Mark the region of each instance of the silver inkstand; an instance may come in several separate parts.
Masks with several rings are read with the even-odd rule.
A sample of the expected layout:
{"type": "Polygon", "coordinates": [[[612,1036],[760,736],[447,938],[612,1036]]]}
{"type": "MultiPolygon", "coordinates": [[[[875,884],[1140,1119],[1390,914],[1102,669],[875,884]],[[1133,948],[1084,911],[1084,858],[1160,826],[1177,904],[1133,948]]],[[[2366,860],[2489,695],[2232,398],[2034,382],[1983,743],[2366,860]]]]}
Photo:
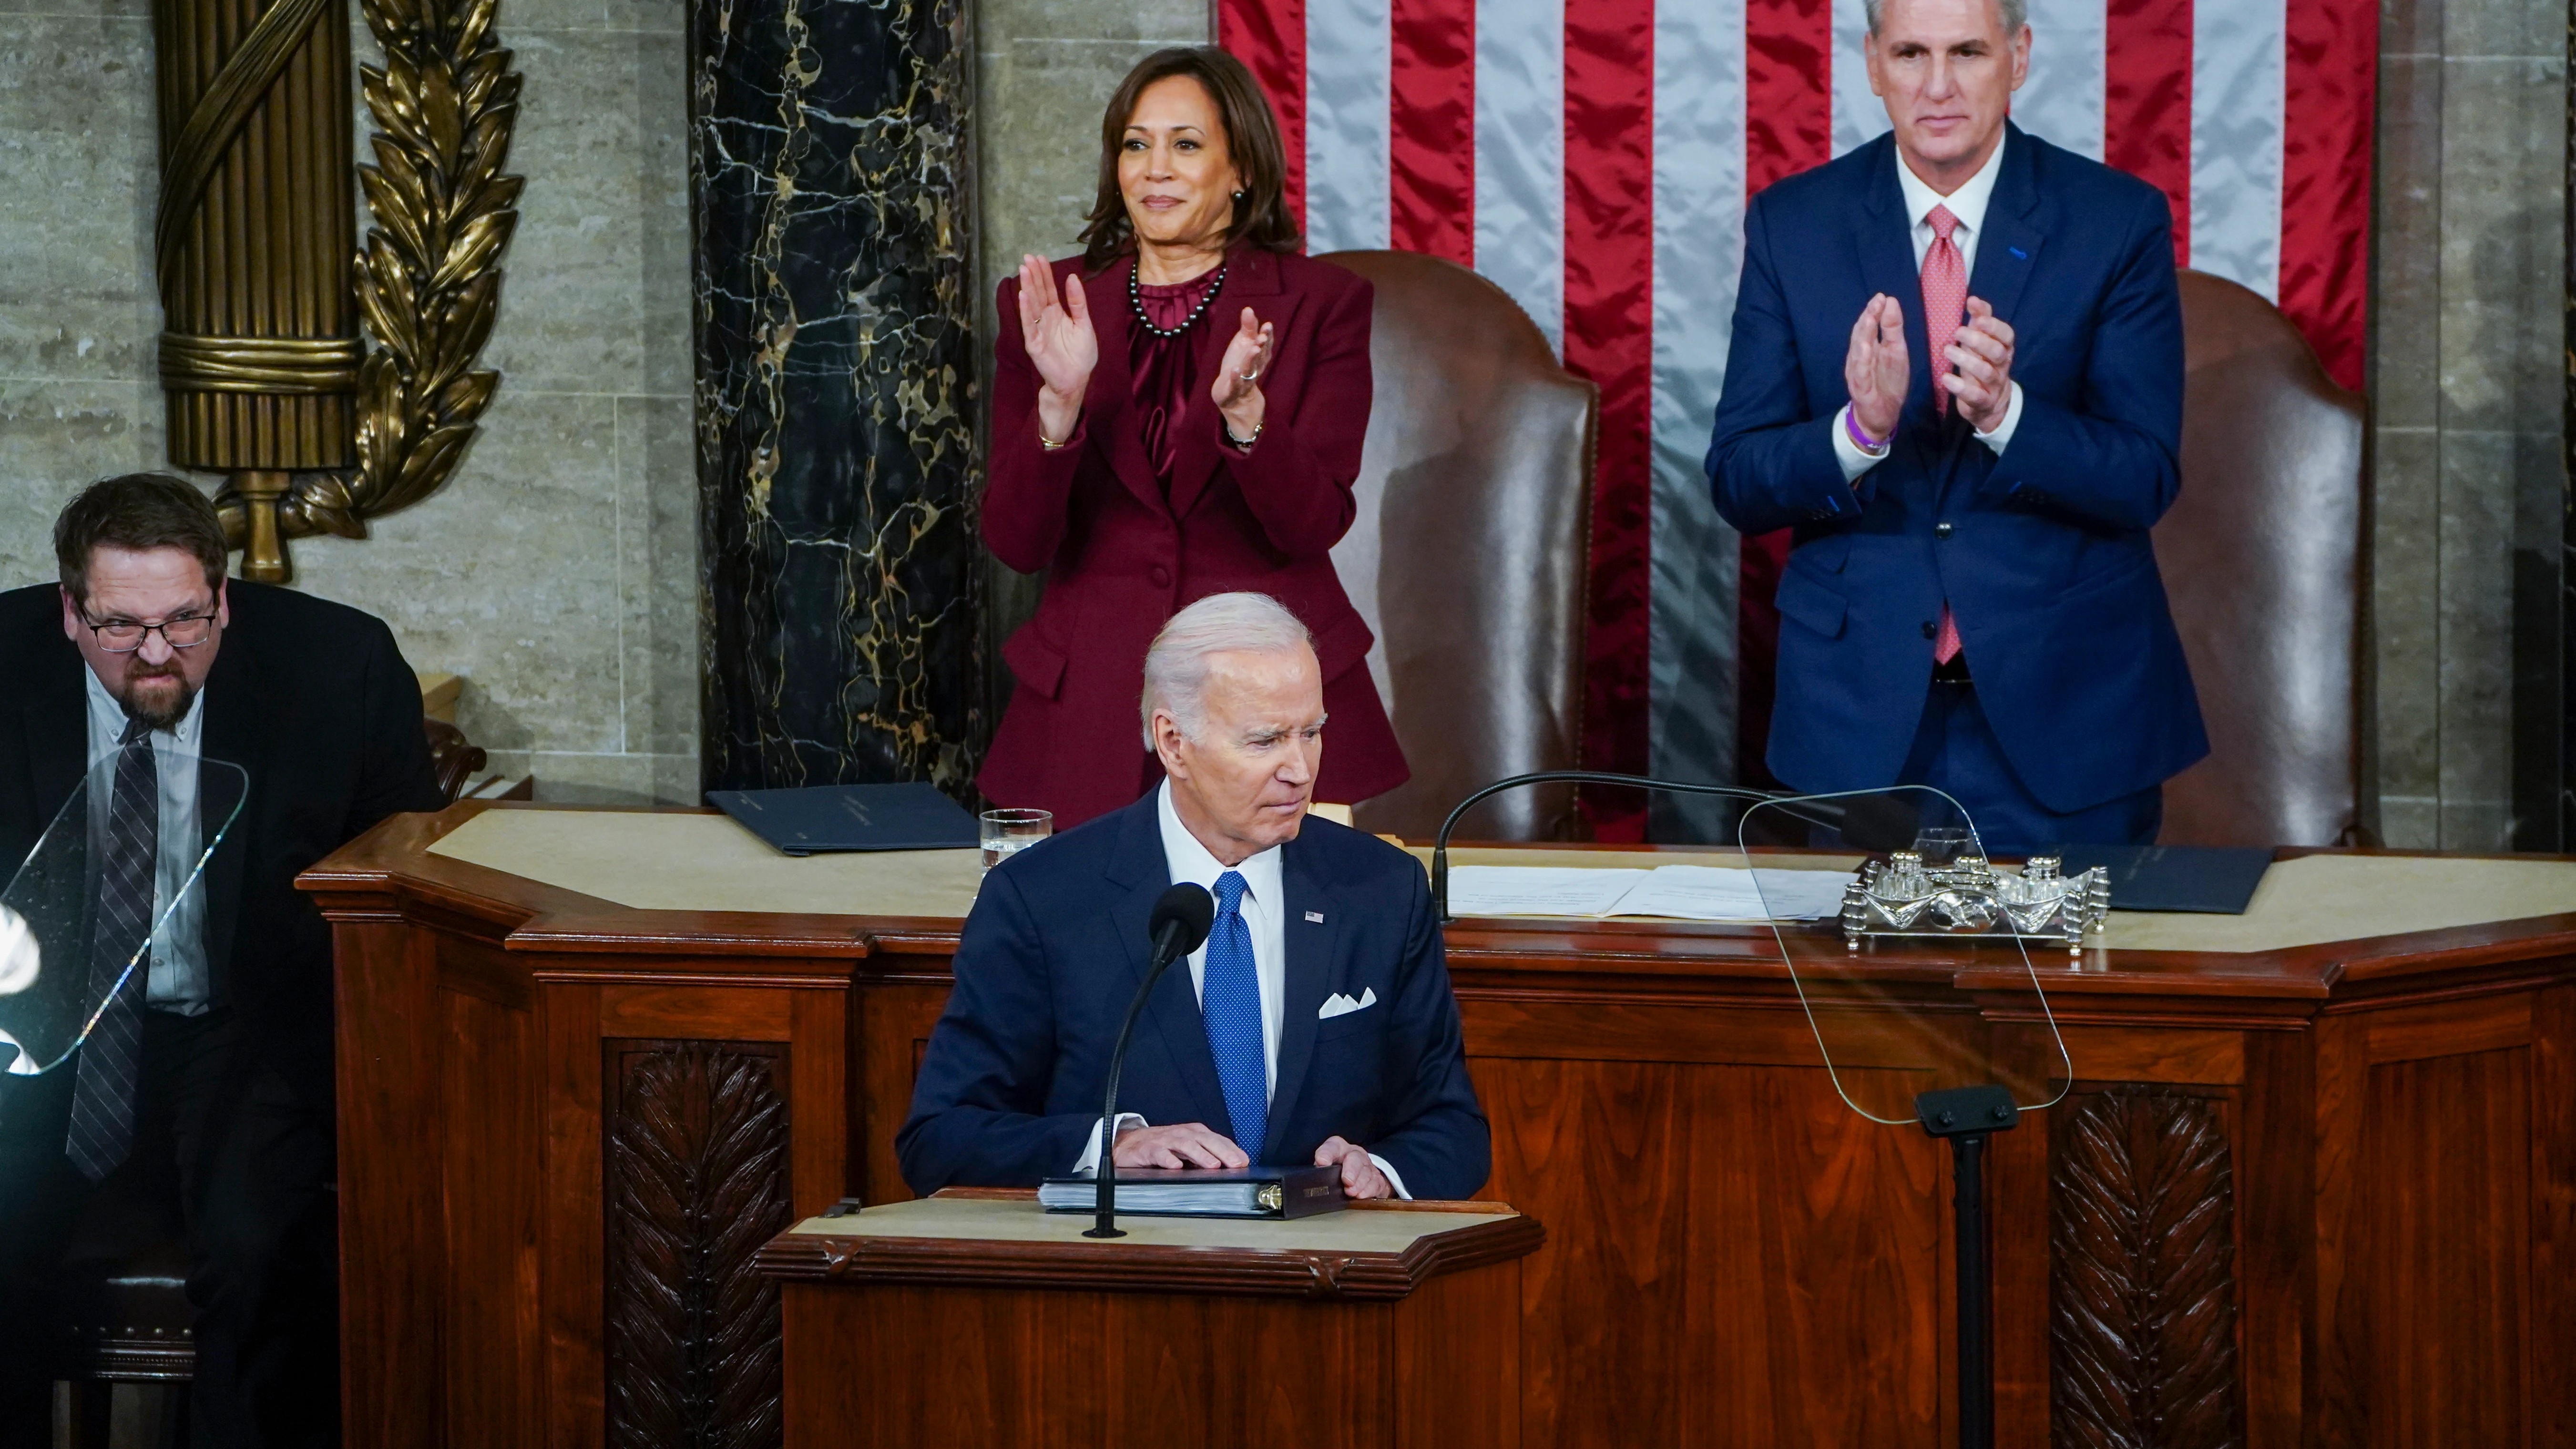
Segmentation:
{"type": "Polygon", "coordinates": [[[1982,855],[1964,854],[1944,865],[1927,866],[1920,851],[1896,851],[1885,861],[1867,861],[1845,893],[1840,918],[1848,948],[1857,952],[1863,938],[1987,938],[2053,942],[2080,956],[2086,935],[2102,928],[2110,903],[2108,872],[2097,866],[2072,877],[2064,876],[2059,856],[2033,856],[2018,873],[1997,869],[1982,855]]]}

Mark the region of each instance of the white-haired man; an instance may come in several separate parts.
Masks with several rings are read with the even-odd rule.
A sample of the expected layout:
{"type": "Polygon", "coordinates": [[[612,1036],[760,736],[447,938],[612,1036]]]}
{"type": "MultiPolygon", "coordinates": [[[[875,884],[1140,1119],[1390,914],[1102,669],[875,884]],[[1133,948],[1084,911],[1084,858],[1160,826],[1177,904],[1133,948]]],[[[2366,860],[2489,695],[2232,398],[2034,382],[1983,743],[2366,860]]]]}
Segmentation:
{"type": "Polygon", "coordinates": [[[1348,1195],[1467,1198],[1486,1180],[1490,1133],[1470,1083],[1439,930],[1422,867],[1410,856],[1370,836],[1307,816],[1325,726],[1320,668],[1304,627],[1266,595],[1237,593],[1206,597],[1174,615],[1154,641],[1145,665],[1144,731],[1167,776],[1151,796],[1012,857],[990,874],[963,931],[950,1001],[928,1044],[898,1148],[905,1179],[920,1194],[955,1185],[1027,1187],[1092,1165],[1108,1060],[1124,1010],[1147,966],[1147,925],[1155,899],[1174,882],[1194,881],[1215,895],[1218,912],[1206,944],[1159,982],[1128,1049],[1114,1152],[1119,1167],[1227,1167],[1338,1163],[1348,1195]]]}
{"type": "Polygon", "coordinates": [[[2060,844],[2151,843],[2161,820],[2161,783],[2208,752],[2196,698],[2158,574],[2149,531],[2176,498],[2184,365],[2168,203],[2155,187],[2019,131],[2006,116],[2031,60],[2023,0],[1868,0],[1867,74],[1892,123],[1889,135],[1765,190],[1748,207],[1742,280],[1708,467],[1720,513],[1743,533],[1795,532],[1775,600],[1781,624],[1767,765],[1782,782],[1811,793],[1931,784],[1965,804],[1990,852],[2032,854],[2060,844]]]}

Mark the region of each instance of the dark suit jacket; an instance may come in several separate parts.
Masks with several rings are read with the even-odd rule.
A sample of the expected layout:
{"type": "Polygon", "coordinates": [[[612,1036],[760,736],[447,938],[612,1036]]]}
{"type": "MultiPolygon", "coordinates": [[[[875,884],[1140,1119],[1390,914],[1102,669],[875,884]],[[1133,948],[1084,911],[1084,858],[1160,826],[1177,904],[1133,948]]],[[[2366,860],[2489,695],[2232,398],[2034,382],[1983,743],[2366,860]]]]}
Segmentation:
{"type": "MultiPolygon", "coordinates": [[[[1059,829],[1128,804],[1149,777],[1138,710],[1144,657],[1154,635],[1175,611],[1204,596],[1241,590],[1272,595],[1313,631],[1331,723],[1316,799],[1349,803],[1388,791],[1409,775],[1364,660],[1373,637],[1343,591],[1328,554],[1356,517],[1353,494],[1371,403],[1371,285],[1339,267],[1238,245],[1220,294],[1199,324],[1170,497],[1166,498],[1147,454],[1129,383],[1131,257],[1084,281],[1100,352],[1076,437],[1055,452],[1040,448],[1035,417],[1039,382],[1019,329],[1016,276],[1000,287],[989,481],[980,519],[992,553],[1016,571],[1048,573],[1040,608],[1003,648],[1017,684],[978,781],[998,804],[1054,810],[1059,829]],[[1263,378],[1264,430],[1249,455],[1224,445],[1209,389],[1245,305],[1275,327],[1275,359],[1263,378]]],[[[1078,258],[1054,263],[1059,286],[1079,269],[1078,258]]]]}
{"type": "Polygon", "coordinates": [[[1890,136],[1774,185],[1752,200],[1730,355],[1707,464],[1721,515],[1746,534],[1794,527],[1794,546],[1776,595],[1782,629],[1768,763],[1776,777],[1806,792],[1876,788],[1894,783],[1917,729],[1933,664],[1930,642],[1944,599],[1951,601],[1984,711],[2016,770],[2039,800],[2062,812],[2085,808],[2162,782],[2208,752],[2197,704],[2148,533],[2175,498],[2183,381],[2181,322],[2167,203],[2158,189],[2011,128],[1969,285],[2013,328],[2024,413],[2000,457],[1933,406],[1921,292],[1890,136]],[[1890,458],[1847,485],[1832,447],[1851,327],[1873,291],[1902,302],[1914,377],[1890,458]]]}
{"type": "MultiPolygon", "coordinates": [[[[1154,797],[1010,857],[987,877],[954,959],[955,985],[920,1066],[911,1112],[897,1139],[904,1179],[919,1194],[952,1185],[1028,1187],[1073,1167],[1099,1118],[1109,1056],[1123,1015],[1147,966],[1149,913],[1169,882],[1154,797]]],[[[1490,1136],[1465,1066],[1459,1017],[1424,871],[1416,860],[1380,840],[1312,817],[1284,848],[1285,1003],[1266,1142],[1243,1145],[1258,1163],[1305,1165],[1323,1140],[1337,1134],[1385,1158],[1417,1198],[1468,1198],[1486,1181],[1490,1136]],[[1375,1005],[1319,1022],[1317,1013],[1329,995],[1375,992],[1375,1005]]],[[[1187,964],[1179,961],[1164,973],[1138,1022],[1123,1072],[1119,1107],[1158,1125],[1200,1121],[1222,1131],[1229,1120],[1187,964]]]]}
{"type": "MultiPolygon", "coordinates": [[[[274,1065],[307,1101],[328,1107],[332,1097],[332,939],[325,921],[293,883],[298,873],[392,813],[443,806],[424,738],[419,686],[384,623],[357,610],[291,591],[235,580],[228,585],[232,616],[204,691],[200,756],[240,766],[249,778],[240,814],[206,866],[206,954],[217,1002],[235,1009],[241,1048],[274,1065]]],[[[0,593],[0,674],[13,697],[0,712],[0,870],[13,871],[85,775],[87,748],[86,664],[62,631],[58,588],[49,584],[0,593]]]]}

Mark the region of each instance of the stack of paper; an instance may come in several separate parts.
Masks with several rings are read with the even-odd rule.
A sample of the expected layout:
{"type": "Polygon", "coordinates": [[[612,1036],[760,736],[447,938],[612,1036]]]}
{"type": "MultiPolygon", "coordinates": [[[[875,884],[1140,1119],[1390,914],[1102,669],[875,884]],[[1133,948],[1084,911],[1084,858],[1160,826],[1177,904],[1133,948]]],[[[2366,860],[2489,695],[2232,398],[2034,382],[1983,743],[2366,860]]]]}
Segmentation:
{"type": "Polygon", "coordinates": [[[1721,922],[1818,919],[1839,914],[1845,888],[1856,879],[1852,873],[1823,870],[1777,870],[1671,865],[1650,870],[1537,867],[1459,866],[1449,871],[1448,908],[1456,916],[1658,917],[1721,922]]]}

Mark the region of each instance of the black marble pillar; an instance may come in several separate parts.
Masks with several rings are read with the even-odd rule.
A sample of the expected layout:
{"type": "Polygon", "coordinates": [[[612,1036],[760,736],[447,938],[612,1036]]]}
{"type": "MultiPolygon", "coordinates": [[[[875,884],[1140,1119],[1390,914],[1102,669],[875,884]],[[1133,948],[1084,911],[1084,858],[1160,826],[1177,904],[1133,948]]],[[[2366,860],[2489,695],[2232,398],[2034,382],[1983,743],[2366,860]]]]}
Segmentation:
{"type": "Polygon", "coordinates": [[[697,430],[705,680],[703,777],[708,789],[930,779],[959,794],[969,789],[980,686],[974,614],[978,567],[970,498],[973,400],[969,100],[973,64],[962,0],[692,0],[689,31],[697,430]]]}

